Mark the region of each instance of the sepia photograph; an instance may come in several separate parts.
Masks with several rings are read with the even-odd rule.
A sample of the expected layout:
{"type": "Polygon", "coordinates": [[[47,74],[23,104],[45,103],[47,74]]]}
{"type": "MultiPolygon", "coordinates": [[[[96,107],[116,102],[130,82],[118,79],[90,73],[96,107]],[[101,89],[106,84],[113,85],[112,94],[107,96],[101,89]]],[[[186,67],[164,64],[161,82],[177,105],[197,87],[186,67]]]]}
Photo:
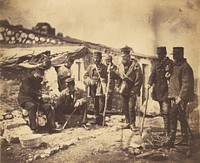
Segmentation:
{"type": "Polygon", "coordinates": [[[179,162],[191,163],[200,162],[200,49],[200,0],[73,0],[0,0],[0,151],[0,163],[86,163],[124,163],[147,163],[162,162],[164,163],[179,162]]]}

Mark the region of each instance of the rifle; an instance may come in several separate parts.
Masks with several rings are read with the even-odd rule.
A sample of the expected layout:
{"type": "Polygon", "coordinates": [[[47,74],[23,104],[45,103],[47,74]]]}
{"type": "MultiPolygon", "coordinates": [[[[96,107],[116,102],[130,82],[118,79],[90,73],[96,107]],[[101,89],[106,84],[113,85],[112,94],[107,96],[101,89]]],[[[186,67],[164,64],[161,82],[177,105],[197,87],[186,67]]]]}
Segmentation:
{"type": "Polygon", "coordinates": [[[103,119],[102,126],[106,125],[105,124],[105,114],[107,106],[108,101],[108,97],[110,84],[110,76],[111,70],[110,72],[111,64],[109,64],[108,69],[108,78],[106,90],[105,97],[105,103],[103,113],[103,119]]]}

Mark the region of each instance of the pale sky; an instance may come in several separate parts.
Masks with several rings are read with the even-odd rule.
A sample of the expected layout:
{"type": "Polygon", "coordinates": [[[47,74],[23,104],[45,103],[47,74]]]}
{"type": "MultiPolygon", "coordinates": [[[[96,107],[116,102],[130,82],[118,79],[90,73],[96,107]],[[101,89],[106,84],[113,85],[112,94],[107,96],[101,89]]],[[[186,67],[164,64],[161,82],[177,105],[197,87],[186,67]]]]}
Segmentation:
{"type": "Polygon", "coordinates": [[[157,46],[167,46],[168,53],[172,53],[172,46],[185,46],[185,55],[188,60],[193,66],[193,68],[199,66],[200,54],[199,46],[200,38],[199,34],[200,32],[200,0],[0,0],[0,19],[8,19],[10,23],[14,25],[21,24],[26,28],[30,29],[39,22],[47,22],[54,28],[56,28],[56,33],[61,32],[66,36],[96,43],[99,43],[116,48],[120,48],[126,45],[131,46],[135,52],[152,55],[155,54],[157,46]]]}

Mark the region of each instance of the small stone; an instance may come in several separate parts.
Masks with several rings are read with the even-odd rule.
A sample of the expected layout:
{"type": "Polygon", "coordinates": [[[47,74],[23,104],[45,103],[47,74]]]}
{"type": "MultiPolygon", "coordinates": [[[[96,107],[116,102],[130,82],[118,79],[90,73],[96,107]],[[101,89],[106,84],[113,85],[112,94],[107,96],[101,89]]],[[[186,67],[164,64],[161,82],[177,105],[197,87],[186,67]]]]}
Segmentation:
{"type": "Polygon", "coordinates": [[[3,146],[7,145],[8,143],[4,137],[0,136],[0,145],[3,146]]]}
{"type": "Polygon", "coordinates": [[[191,153],[190,151],[187,151],[186,154],[187,157],[190,157],[191,153]]]}
{"type": "Polygon", "coordinates": [[[135,148],[134,153],[136,154],[140,154],[141,152],[141,150],[137,148],[135,148]]]}
{"type": "Polygon", "coordinates": [[[11,150],[11,148],[9,146],[6,150],[9,151],[7,150],[11,150]]]}
{"type": "Polygon", "coordinates": [[[15,109],[12,113],[14,117],[18,118],[22,118],[23,117],[22,112],[23,111],[16,110],[15,109]]]}
{"type": "Polygon", "coordinates": [[[134,149],[135,148],[129,147],[128,149],[128,153],[132,154],[133,156],[135,154],[134,149]]]}
{"type": "Polygon", "coordinates": [[[33,161],[33,158],[29,158],[29,159],[25,161],[28,163],[33,161]]]}
{"type": "Polygon", "coordinates": [[[41,155],[37,154],[32,158],[35,160],[39,159],[41,157],[39,156],[41,155]]]}
{"type": "Polygon", "coordinates": [[[6,114],[4,117],[5,121],[6,120],[14,118],[12,114],[6,114]]]}
{"type": "Polygon", "coordinates": [[[15,118],[11,120],[6,122],[4,125],[5,130],[6,129],[10,129],[25,125],[28,123],[22,118],[15,118]]]}
{"type": "Polygon", "coordinates": [[[19,143],[19,137],[22,135],[28,134],[32,134],[32,132],[29,126],[25,125],[17,127],[16,128],[6,129],[4,131],[3,137],[7,139],[6,140],[10,143],[19,143]]]}
{"type": "Polygon", "coordinates": [[[4,118],[1,114],[0,116],[0,121],[3,121],[4,119],[4,118]]]}
{"type": "Polygon", "coordinates": [[[98,152],[102,154],[105,153],[109,152],[109,150],[105,147],[100,147],[98,150],[98,152]]]}
{"type": "Polygon", "coordinates": [[[51,149],[50,155],[52,155],[58,152],[60,148],[60,147],[61,146],[57,145],[52,148],[51,149]]]}

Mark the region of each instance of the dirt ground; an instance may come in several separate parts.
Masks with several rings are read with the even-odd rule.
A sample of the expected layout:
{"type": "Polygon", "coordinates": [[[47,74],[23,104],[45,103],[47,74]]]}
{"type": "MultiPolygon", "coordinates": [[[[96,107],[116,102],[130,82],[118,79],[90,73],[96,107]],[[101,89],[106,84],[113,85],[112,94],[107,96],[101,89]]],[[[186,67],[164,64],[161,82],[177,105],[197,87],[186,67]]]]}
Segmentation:
{"type": "MultiPolygon", "coordinates": [[[[149,163],[156,162],[183,162],[192,163],[199,162],[200,158],[200,140],[199,135],[195,135],[195,140],[190,147],[183,147],[177,146],[173,149],[168,149],[159,147],[155,148],[147,149],[138,148],[140,153],[134,154],[130,150],[134,150],[131,146],[138,136],[138,132],[134,132],[130,130],[123,130],[119,129],[125,124],[122,122],[108,121],[108,126],[103,128],[96,125],[91,131],[86,131],[81,128],[77,128],[65,129],[62,133],[49,135],[44,135],[43,139],[45,143],[41,147],[34,149],[25,149],[21,147],[20,143],[8,144],[1,144],[1,163],[24,162],[46,163],[69,162],[89,162],[94,163],[99,162],[134,162],[138,163],[149,162],[149,163]],[[42,151],[46,149],[48,145],[54,144],[58,141],[60,142],[72,140],[76,138],[76,142],[72,145],[65,149],[60,150],[51,156],[34,160],[30,160],[34,155],[38,151],[42,151]],[[143,153],[154,150],[151,155],[149,155],[146,157],[137,158],[138,154],[143,152],[143,153]]],[[[19,80],[10,79],[6,78],[1,78],[0,91],[1,96],[0,100],[1,106],[1,111],[11,112],[14,110],[20,109],[16,102],[16,99],[19,87],[19,80]]],[[[161,130],[162,126],[161,121],[161,117],[153,118],[147,118],[145,125],[146,127],[150,125],[154,127],[154,133],[158,134],[161,130]]],[[[176,139],[181,139],[180,132],[178,132],[179,136],[176,139]]]]}

